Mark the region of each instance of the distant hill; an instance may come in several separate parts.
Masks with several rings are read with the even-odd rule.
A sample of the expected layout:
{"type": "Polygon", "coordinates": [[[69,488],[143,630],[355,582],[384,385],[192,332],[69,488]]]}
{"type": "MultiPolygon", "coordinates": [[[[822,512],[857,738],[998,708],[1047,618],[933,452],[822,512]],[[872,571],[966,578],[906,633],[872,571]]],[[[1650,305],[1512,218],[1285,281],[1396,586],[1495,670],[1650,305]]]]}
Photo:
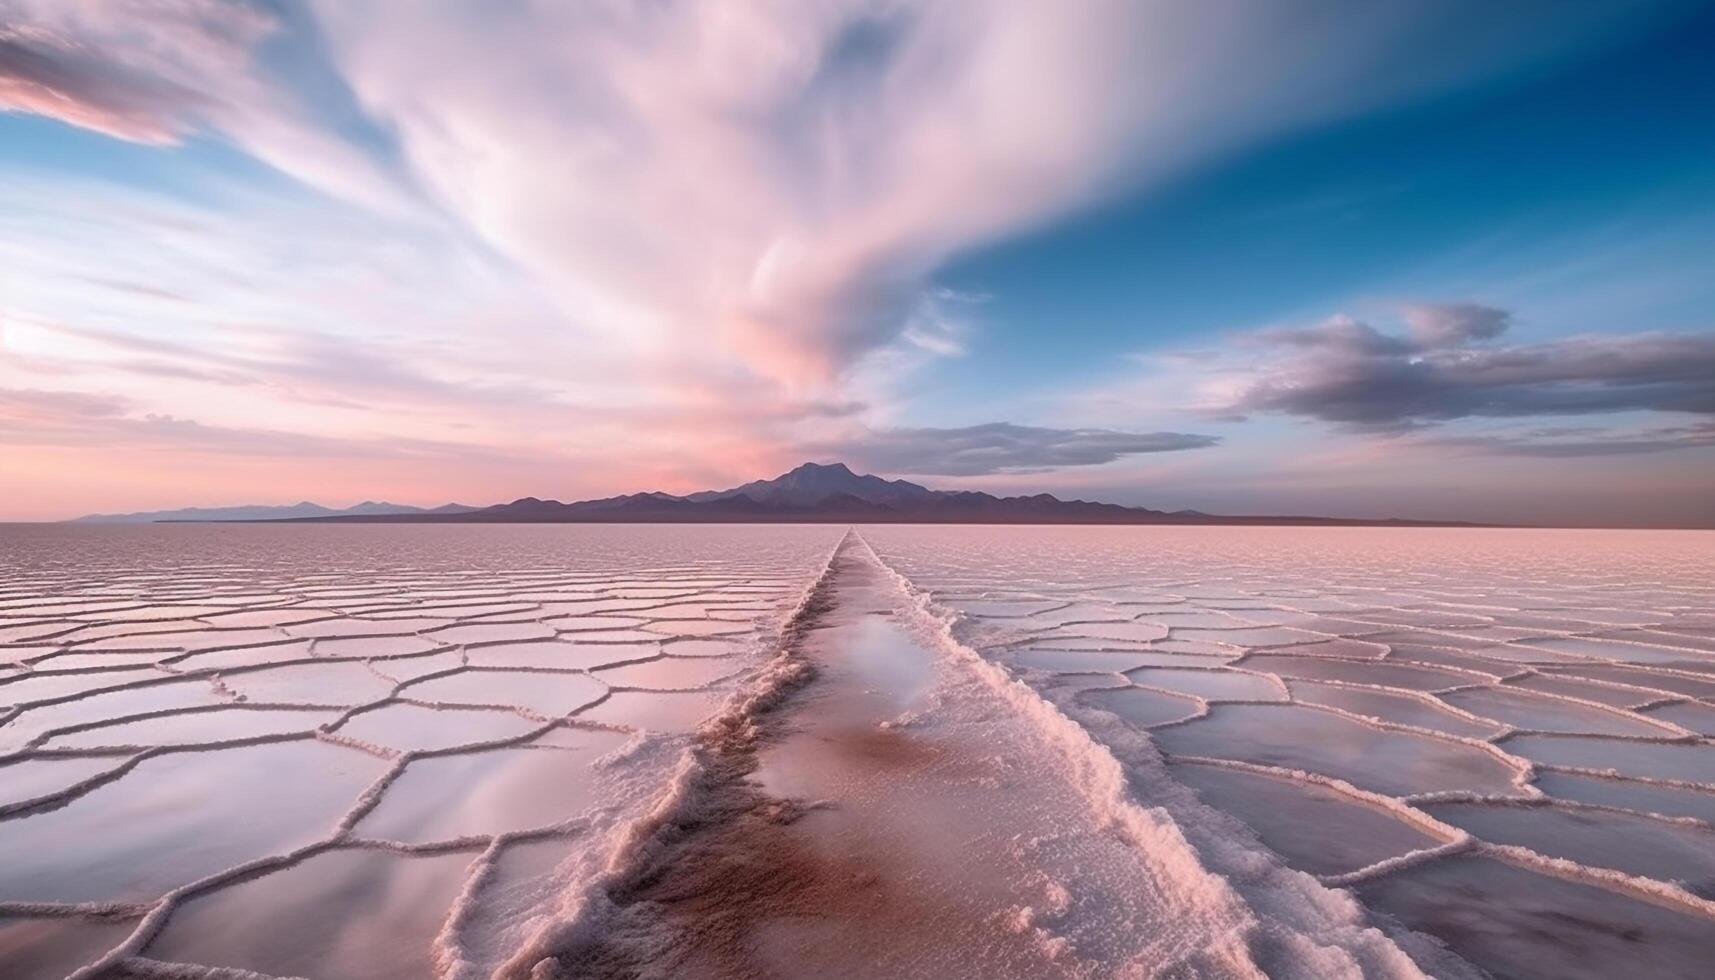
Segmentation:
{"type": "Polygon", "coordinates": [[[731,501],[743,496],[763,505],[782,507],[815,507],[831,497],[846,495],[871,504],[908,508],[936,497],[938,492],[904,480],[886,480],[876,476],[855,474],[843,463],[822,465],[807,463],[771,480],[757,480],[725,491],[704,491],[687,495],[682,499],[696,503],[731,501]]]}
{"type": "Polygon", "coordinates": [[[453,511],[291,515],[288,519],[322,521],[506,523],[813,523],[1145,524],[1450,526],[1442,522],[1384,521],[1295,516],[1222,517],[1189,510],[1170,512],[1081,500],[1062,500],[1050,494],[1004,497],[976,491],[939,491],[906,481],[856,474],[842,463],[806,463],[778,477],[754,481],[726,490],[711,490],[682,495],[648,492],[572,502],[527,497],[491,507],[453,511]]]}
{"type": "Polygon", "coordinates": [[[480,508],[454,503],[430,509],[384,502],[366,501],[348,508],[335,509],[307,501],[291,505],[242,505],[226,507],[195,507],[167,510],[116,514],[93,514],[74,519],[77,523],[223,522],[229,522],[413,515],[436,516],[473,512],[480,508]]]}

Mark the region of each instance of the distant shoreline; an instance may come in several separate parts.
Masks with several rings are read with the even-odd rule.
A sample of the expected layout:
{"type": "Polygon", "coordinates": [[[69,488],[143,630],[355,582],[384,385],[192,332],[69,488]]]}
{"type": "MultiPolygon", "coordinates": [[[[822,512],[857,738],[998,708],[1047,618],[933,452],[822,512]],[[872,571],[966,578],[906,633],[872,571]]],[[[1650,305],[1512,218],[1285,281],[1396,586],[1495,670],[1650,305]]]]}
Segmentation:
{"type": "Polygon", "coordinates": [[[431,516],[409,514],[211,521],[180,520],[152,522],[182,524],[208,523],[281,524],[705,524],[867,524],[975,526],[1233,526],[1330,527],[1400,527],[1502,529],[1531,526],[1388,519],[1327,518],[1291,516],[1216,516],[1175,519],[1078,516],[1059,518],[1032,515],[986,517],[941,517],[905,514],[806,514],[757,516],[753,514],[653,515],[585,515],[574,517],[523,517],[476,514],[431,516]]]}
{"type": "Polygon", "coordinates": [[[726,518],[643,517],[565,520],[416,520],[380,516],[362,517],[266,519],[168,519],[149,521],[14,520],[0,522],[0,526],[45,526],[122,527],[221,525],[395,524],[569,525],[573,524],[632,525],[804,525],[827,524],[998,527],[1296,527],[1505,530],[1574,530],[1597,531],[1715,532],[1715,525],[1483,524],[1467,522],[1274,517],[1231,517],[1210,521],[997,520],[939,519],[815,516],[765,519],[737,516],[726,518]]]}
{"type": "MultiPolygon", "coordinates": [[[[567,502],[530,496],[478,508],[454,502],[430,509],[370,500],[339,511],[307,500],[291,505],[246,505],[87,516],[68,523],[419,524],[771,524],[1158,527],[1345,527],[1482,529],[1572,527],[1599,529],[1601,525],[1547,525],[1405,518],[1322,517],[1297,514],[1241,515],[1211,514],[1197,509],[1167,510],[1078,499],[1065,500],[1047,493],[1003,497],[975,490],[935,490],[915,483],[856,473],[844,464],[807,462],[782,475],[726,489],[679,494],[649,491],[567,502]]],[[[1712,529],[1707,525],[1611,529],[1690,530],[1712,529]]]]}

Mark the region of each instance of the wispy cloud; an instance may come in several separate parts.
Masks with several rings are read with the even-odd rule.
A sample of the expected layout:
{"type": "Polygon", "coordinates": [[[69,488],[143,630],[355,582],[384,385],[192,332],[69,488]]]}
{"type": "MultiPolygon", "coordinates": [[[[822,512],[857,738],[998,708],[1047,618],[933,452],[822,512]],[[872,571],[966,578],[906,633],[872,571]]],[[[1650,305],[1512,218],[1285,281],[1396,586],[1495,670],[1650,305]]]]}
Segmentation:
{"type": "Polygon", "coordinates": [[[1492,455],[1546,458],[1572,458],[1640,455],[1695,449],[1715,449],[1715,422],[1702,422],[1689,425],[1641,427],[1574,427],[1559,429],[1540,429],[1522,433],[1474,435],[1428,435],[1419,441],[1432,447],[1468,451],[1492,455]]]}
{"type": "Polygon", "coordinates": [[[79,342],[86,352],[85,368],[206,382],[227,386],[268,385],[283,399],[327,403],[337,401],[355,406],[388,407],[403,403],[449,410],[493,406],[514,408],[555,403],[557,393],[545,386],[445,377],[413,364],[409,346],[375,340],[355,341],[306,330],[254,325],[229,325],[223,330],[226,345],[181,343],[121,332],[56,323],[36,323],[36,330],[79,342]]]}
{"type": "MultiPolygon", "coordinates": [[[[907,331],[931,273],[950,255],[1064,213],[1123,182],[1143,182],[1260,135],[1469,76],[1498,62],[1481,44],[1442,50],[1435,63],[1396,56],[1381,76],[1370,59],[1399,54],[1415,32],[1449,28],[1470,12],[1350,4],[1309,11],[1247,1],[1192,13],[1175,4],[1088,0],[1069,5],[1010,0],[979,2],[672,3],[503,6],[417,19],[405,27],[344,3],[319,3],[333,51],[365,106],[392,126],[431,194],[592,318],[662,351],[736,355],[748,370],[798,383],[834,375],[907,331]]],[[[1509,15],[1486,19],[1485,28],[1514,40],[1509,59],[1560,43],[1578,28],[1528,32],[1509,15]]]]}
{"type": "Polygon", "coordinates": [[[499,454],[484,446],[444,441],[390,437],[337,437],[272,429],[224,426],[154,413],[139,413],[125,400],[76,392],[0,388],[0,443],[10,446],[107,447],[178,453],[208,453],[245,457],[288,457],[321,459],[426,457],[447,460],[470,460],[499,454]]]}
{"type": "Polygon", "coordinates": [[[901,474],[964,476],[1038,472],[1060,468],[1099,465],[1131,456],[1211,447],[1219,441],[1215,437],[1173,432],[1132,433],[1090,428],[1056,429],[999,422],[959,428],[902,428],[873,430],[838,440],[806,446],[809,456],[841,458],[868,469],[901,474]]]}
{"type": "Polygon", "coordinates": [[[125,399],[88,393],[34,389],[0,389],[0,414],[15,423],[25,423],[38,419],[98,419],[120,416],[128,409],[125,399]]]}
{"type": "MultiPolygon", "coordinates": [[[[0,111],[28,113],[125,141],[173,176],[170,192],[120,168],[21,169],[2,182],[0,386],[22,392],[50,373],[68,391],[27,396],[114,410],[88,417],[12,403],[9,442],[88,448],[109,441],[236,453],[245,439],[289,453],[390,453],[386,446],[469,446],[603,461],[601,491],[628,472],[747,478],[808,446],[843,446],[875,468],[930,474],[989,474],[1092,465],[1211,442],[1124,418],[1098,430],[994,425],[932,430],[903,424],[922,371],[979,349],[987,308],[937,283],[949,260],[1273,135],[1443,89],[1568,48],[1629,8],[1624,2],[1384,5],[1348,0],[1307,8],[1256,0],[1194,5],[1117,0],[680,0],[400,5],[312,0],[0,0],[0,111]]],[[[1383,425],[1496,410],[1503,397],[1458,409],[1459,390],[1564,394],[1552,371],[1581,371],[1583,395],[1657,407],[1696,393],[1694,379],[1659,379],[1660,365],[1598,379],[1557,350],[1537,382],[1488,383],[1506,317],[1478,307],[1421,309],[1402,333],[1352,321],[1254,339],[1255,352],[1306,359],[1296,375],[1233,374],[1228,409],[1383,425]],[[1420,373],[1433,367],[1421,404],[1390,405],[1366,372],[1420,373]],[[1340,408],[1337,378],[1314,364],[1352,364],[1352,409],[1340,408]]]]}
{"type": "Polygon", "coordinates": [[[140,4],[123,11],[118,5],[80,4],[10,0],[0,10],[0,107],[48,116],[129,141],[170,144],[195,128],[218,103],[206,81],[244,70],[250,47],[269,32],[274,22],[258,8],[214,2],[140,4]],[[123,32],[122,16],[130,18],[130,32],[123,32]]]}
{"type": "Polygon", "coordinates": [[[130,141],[167,146],[204,132],[229,137],[262,161],[308,183],[369,206],[394,211],[410,208],[415,195],[395,171],[333,124],[295,78],[274,71],[260,49],[269,44],[304,46],[306,38],[292,36],[285,13],[297,4],[266,5],[245,0],[5,0],[0,3],[0,110],[32,112],[130,141]]]}
{"type": "Polygon", "coordinates": [[[232,0],[137,0],[69,4],[48,0],[6,0],[0,107],[42,114],[132,140],[163,143],[214,132],[303,181],[372,206],[416,208],[423,197],[538,278],[572,321],[681,370],[713,361],[791,386],[828,382],[874,351],[901,340],[948,353],[959,344],[920,326],[931,275],[949,256],[1084,205],[1118,185],[1156,179],[1203,157],[1279,130],[1456,82],[1567,45],[1623,5],[1587,4],[1546,31],[1525,12],[1349,3],[1306,10],[1241,0],[1201,9],[1129,0],[939,3],[876,0],[438,5],[395,19],[372,5],[323,0],[264,5],[232,0]],[[1434,58],[1406,57],[1411,40],[1431,31],[1458,39],[1479,18],[1484,40],[1439,46],[1434,58]]]}

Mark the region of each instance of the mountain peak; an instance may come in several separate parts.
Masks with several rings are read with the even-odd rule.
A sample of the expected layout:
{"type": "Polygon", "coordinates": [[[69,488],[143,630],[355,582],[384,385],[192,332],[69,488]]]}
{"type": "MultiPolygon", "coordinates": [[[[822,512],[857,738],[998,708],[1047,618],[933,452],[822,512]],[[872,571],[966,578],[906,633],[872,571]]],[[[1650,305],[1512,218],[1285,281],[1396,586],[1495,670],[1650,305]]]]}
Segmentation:
{"type": "Polygon", "coordinates": [[[1062,500],[1051,494],[1002,497],[974,489],[934,490],[911,482],[854,472],[846,463],[805,462],[772,479],[756,480],[731,489],[702,491],[681,496],[656,491],[569,502],[528,496],[481,509],[451,503],[431,510],[371,500],[340,511],[307,502],[298,505],[201,508],[122,515],[92,515],[83,521],[243,521],[264,520],[429,521],[543,523],[570,522],[873,522],[1019,524],[1308,524],[1327,525],[1403,523],[1296,517],[1224,517],[1186,510],[1171,514],[1139,507],[1080,500],[1062,500]]]}
{"type": "Polygon", "coordinates": [[[903,480],[887,480],[877,476],[855,473],[843,462],[820,463],[806,462],[773,479],[757,480],[724,491],[707,491],[689,495],[685,499],[698,503],[747,497],[762,504],[803,508],[812,507],[831,497],[845,496],[872,504],[889,504],[903,500],[928,498],[934,493],[926,488],[903,480]]]}
{"type": "Polygon", "coordinates": [[[857,476],[844,462],[825,463],[805,462],[788,472],[785,476],[802,473],[825,473],[837,475],[852,476],[857,476]]]}

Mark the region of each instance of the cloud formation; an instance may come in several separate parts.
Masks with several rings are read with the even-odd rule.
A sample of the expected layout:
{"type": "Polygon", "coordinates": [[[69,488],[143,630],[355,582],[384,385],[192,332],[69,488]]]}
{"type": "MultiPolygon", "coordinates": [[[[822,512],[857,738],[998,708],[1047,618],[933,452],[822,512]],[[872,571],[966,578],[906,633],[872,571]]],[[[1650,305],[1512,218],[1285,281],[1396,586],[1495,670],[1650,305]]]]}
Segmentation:
{"type": "Polygon", "coordinates": [[[1715,448],[1715,422],[1700,422],[1689,425],[1661,426],[1627,429],[1610,429],[1602,427],[1568,427],[1541,429],[1515,434],[1451,436],[1432,436],[1421,440],[1428,445],[1512,457],[1518,456],[1550,459],[1640,455],[1694,449],[1715,448]]]}
{"type": "Polygon", "coordinates": [[[264,4],[243,0],[0,0],[0,110],[41,115],[123,140],[154,145],[172,145],[202,133],[226,138],[263,162],[320,189],[374,208],[395,212],[408,208],[414,193],[389,166],[342,125],[327,93],[341,89],[316,70],[313,38],[304,34],[296,3],[264,4]],[[272,60],[295,63],[293,73],[275,69],[272,60]],[[281,57],[271,50],[297,47],[296,57],[281,57]]]}
{"type": "Polygon", "coordinates": [[[359,458],[428,458],[449,461],[499,456],[485,447],[437,440],[371,437],[341,437],[272,429],[226,426],[156,413],[137,414],[125,400],[76,392],[0,388],[0,443],[14,448],[32,445],[123,449],[175,453],[215,454],[249,458],[286,457],[331,460],[359,458]]]}
{"type": "Polygon", "coordinates": [[[1245,342],[1264,351],[1263,366],[1247,369],[1224,383],[1235,396],[1214,408],[1217,414],[1278,413],[1366,428],[1403,428],[1463,418],[1575,415],[1638,410],[1715,414],[1715,333],[1588,335],[1535,344],[1495,345],[1511,321],[1508,312],[1472,304],[1410,306],[1403,315],[1410,331],[1404,336],[1385,334],[1368,324],[1344,316],[1301,329],[1272,329],[1247,335],[1245,342]]]}
{"type": "Polygon", "coordinates": [[[1065,429],[1025,426],[1001,422],[958,428],[902,428],[875,430],[850,438],[808,447],[810,456],[848,459],[862,468],[898,474],[960,476],[1038,472],[1063,467],[1099,465],[1130,456],[1211,447],[1219,441],[1216,437],[1172,432],[1132,433],[1093,428],[1065,429]]]}
{"type": "Polygon", "coordinates": [[[924,0],[682,0],[548,4],[441,3],[394,18],[381,5],[330,0],[88,0],[0,0],[0,108],[32,112],[137,142],[163,143],[214,133],[310,184],[371,205],[427,208],[456,222],[539,279],[571,324],[672,374],[745,374],[792,387],[829,384],[876,350],[920,338],[933,313],[930,277],[950,256],[1085,205],[1120,184],[1145,182],[1266,134],[1449,84],[1565,46],[1622,5],[1588,3],[1546,32],[1523,11],[1343,2],[1307,10],[1256,0],[1230,0],[1196,9],[1130,0],[931,2],[924,0]],[[1433,59],[1406,56],[1424,36],[1446,36],[1433,59]]]}
{"type": "Polygon", "coordinates": [[[7,0],[0,4],[0,108],[44,115],[128,141],[159,144],[174,143],[220,105],[207,81],[244,71],[249,49],[273,28],[273,20],[257,8],[208,0],[111,5],[55,2],[51,0],[7,0]]]}
{"type": "MultiPolygon", "coordinates": [[[[123,443],[189,452],[239,454],[247,439],[291,453],[390,456],[383,443],[485,447],[521,458],[555,460],[590,493],[751,477],[816,444],[843,445],[874,469],[947,475],[1021,472],[1208,445],[1207,436],[1120,431],[1180,424],[1094,419],[1110,429],[897,428],[925,368],[983,346],[983,308],[936,280],[948,260],[1289,130],[1367,111],[1566,50],[1630,4],[1381,4],[1342,0],[1308,9],[1264,0],[1069,0],[592,0],[570,3],[352,3],[345,0],[0,0],[0,112],[30,113],[134,144],[98,161],[89,141],[65,141],[66,171],[17,169],[0,182],[8,245],[0,271],[0,317],[20,325],[0,348],[0,387],[25,390],[52,373],[77,397],[117,399],[101,424],[12,405],[8,436],[74,484],[87,462],[49,459],[60,445],[104,454],[123,443]]],[[[1451,306],[1423,311],[1389,334],[1354,320],[1254,339],[1259,349],[1366,370],[1490,349],[1507,325],[1497,311],[1451,306]]],[[[1245,411],[1343,414],[1258,387],[1245,411]]]]}
{"type": "Polygon", "coordinates": [[[99,419],[120,416],[127,410],[127,403],[121,398],[79,392],[26,389],[0,388],[0,420],[23,422],[44,418],[57,419],[99,419]]]}
{"type": "MultiPolygon", "coordinates": [[[[930,275],[951,255],[1065,213],[1122,183],[1156,179],[1200,158],[1286,127],[1347,112],[1483,71],[1494,54],[1474,42],[1440,48],[1436,63],[1402,57],[1408,40],[1467,22],[1473,11],[1336,4],[1311,10],[1243,0],[1198,9],[1133,0],[912,2],[866,0],[485,5],[401,25],[339,0],[315,4],[337,62],[365,107],[392,128],[431,195],[552,286],[577,314],[654,352],[704,359],[735,355],[745,369],[791,385],[828,379],[901,336],[921,314],[930,275]]],[[[1485,29],[1512,40],[1509,58],[1565,40],[1504,16],[1485,17],[1485,29]]]]}
{"type": "Polygon", "coordinates": [[[1403,314],[1410,338],[1421,348],[1430,350],[1450,348],[1474,341],[1490,340],[1498,337],[1510,327],[1513,315],[1507,311],[1474,303],[1415,304],[1405,307],[1403,314]]]}

